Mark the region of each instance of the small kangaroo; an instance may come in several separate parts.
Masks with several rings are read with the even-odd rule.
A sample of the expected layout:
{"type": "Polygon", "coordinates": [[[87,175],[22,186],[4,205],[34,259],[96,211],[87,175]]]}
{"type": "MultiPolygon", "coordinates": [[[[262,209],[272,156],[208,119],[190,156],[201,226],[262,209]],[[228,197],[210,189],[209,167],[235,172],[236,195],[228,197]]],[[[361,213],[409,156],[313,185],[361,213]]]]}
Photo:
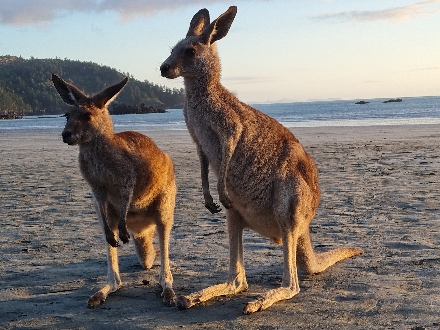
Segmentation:
{"type": "Polygon", "coordinates": [[[147,269],[151,268],[157,252],[153,246],[153,238],[157,227],[159,238],[161,265],[159,280],[163,289],[162,296],[165,302],[174,304],[175,296],[172,286],[173,279],[169,263],[169,239],[174,217],[176,188],[173,164],[170,157],[159,149],[149,137],[136,132],[128,131],[115,134],[111,117],[106,106],[118,95],[127,82],[127,78],[90,98],[76,87],[53,74],[52,80],[56,89],[65,103],[72,106],[65,115],[67,121],[62,134],[63,142],[69,145],[79,145],[79,162],[81,173],[91,188],[100,223],[107,243],[108,272],[106,285],[88,299],[88,307],[95,307],[104,302],[108,294],[117,291],[122,285],[119,273],[117,250],[119,244],[115,236],[118,229],[120,239],[125,243],[129,242],[130,232],[134,240],[135,249],[141,265],[147,269]]]}
{"type": "Polygon", "coordinates": [[[246,304],[243,313],[248,314],[265,309],[278,301],[292,298],[300,291],[297,273],[297,265],[307,273],[319,273],[338,261],[363,253],[361,248],[339,248],[323,253],[316,253],[311,244],[309,224],[316,212],[320,197],[317,169],[312,159],[291,132],[272,118],[241,102],[220,83],[221,68],[215,42],[226,36],[235,17],[237,8],[233,6],[211,23],[208,10],[202,9],[192,18],[186,37],[177,44],[160,68],[162,77],[173,79],[180,76],[184,78],[185,94],[184,117],[190,134],[196,145],[201,166],[202,188],[206,207],[213,213],[221,209],[215,204],[209,190],[208,176],[209,164],[218,178],[217,188],[220,201],[226,209],[226,213],[230,250],[230,268],[227,282],[212,286],[187,296],[178,296],[177,307],[185,309],[217,296],[235,294],[248,288],[244,268],[242,235],[244,228],[249,228],[274,241],[283,244],[284,268],[281,287],[271,290],[257,299],[246,304]]]}

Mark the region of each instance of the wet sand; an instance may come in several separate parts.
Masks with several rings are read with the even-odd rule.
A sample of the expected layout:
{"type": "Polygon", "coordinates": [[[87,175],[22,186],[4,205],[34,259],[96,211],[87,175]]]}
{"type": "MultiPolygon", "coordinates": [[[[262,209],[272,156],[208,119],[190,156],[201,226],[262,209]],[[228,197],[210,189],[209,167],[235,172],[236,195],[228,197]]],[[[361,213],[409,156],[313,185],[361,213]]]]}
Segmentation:
{"type": "MultiPolygon", "coordinates": [[[[245,259],[249,291],[230,297],[222,297],[185,311],[163,305],[158,282],[159,259],[151,270],[143,270],[137,260],[132,242],[120,248],[120,268],[123,288],[108,297],[106,302],[95,309],[86,308],[87,299],[104,284],[107,269],[104,244],[88,187],[80,175],[77,162],[78,149],[62,143],[59,131],[0,131],[0,329],[144,329],[148,328],[227,329],[440,329],[440,125],[296,128],[292,131],[318,164],[322,194],[319,210],[311,225],[313,243],[318,251],[346,245],[364,248],[365,254],[338,263],[321,274],[310,276],[299,273],[301,292],[291,300],[278,303],[267,310],[250,315],[240,314],[245,303],[260,294],[280,285],[282,273],[282,249],[251,231],[245,230],[245,259]]],[[[170,244],[170,256],[176,294],[186,294],[226,280],[229,261],[224,211],[212,216],[203,206],[198,160],[194,145],[186,131],[144,132],[174,159],[178,189],[175,223],[170,244]]]]}

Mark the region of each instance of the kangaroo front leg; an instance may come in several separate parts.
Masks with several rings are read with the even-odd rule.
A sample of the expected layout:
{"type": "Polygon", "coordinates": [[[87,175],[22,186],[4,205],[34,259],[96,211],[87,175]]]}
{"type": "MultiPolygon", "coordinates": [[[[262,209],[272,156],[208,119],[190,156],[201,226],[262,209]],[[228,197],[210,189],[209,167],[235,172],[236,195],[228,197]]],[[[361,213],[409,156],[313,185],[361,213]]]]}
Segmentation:
{"type": "Polygon", "coordinates": [[[242,128],[237,119],[233,127],[224,126],[229,127],[223,130],[225,131],[220,130],[220,140],[222,144],[222,157],[219,170],[218,179],[218,183],[217,187],[218,189],[219,199],[225,208],[230,209],[232,206],[232,202],[229,198],[227,191],[226,182],[229,163],[233,155],[241,134],[242,128]]]}
{"type": "Polygon", "coordinates": [[[92,308],[97,306],[105,301],[109,293],[117,291],[122,285],[122,283],[120,279],[118,261],[117,248],[107,244],[107,259],[108,267],[106,285],[101,289],[89,298],[88,303],[88,307],[92,308]]]}
{"type": "Polygon", "coordinates": [[[124,244],[129,242],[130,235],[127,228],[126,219],[129,208],[131,204],[134,186],[134,182],[128,181],[125,185],[124,190],[122,193],[122,198],[119,213],[120,211],[118,226],[119,233],[119,237],[124,244]]]}
{"type": "Polygon", "coordinates": [[[104,197],[103,197],[96,193],[94,193],[94,197],[95,203],[98,213],[98,217],[104,233],[107,243],[111,245],[113,247],[120,247],[119,243],[116,239],[115,233],[112,231],[109,225],[108,220],[108,204],[104,197]]]}
{"type": "Polygon", "coordinates": [[[197,150],[199,157],[201,168],[201,173],[202,187],[205,204],[205,206],[212,214],[217,213],[221,211],[220,206],[214,202],[212,196],[210,192],[209,183],[209,163],[208,159],[199,146],[197,150]]]}
{"type": "Polygon", "coordinates": [[[289,299],[296,295],[300,291],[296,263],[296,248],[298,239],[298,235],[290,230],[285,228],[282,233],[283,245],[283,260],[284,258],[283,267],[284,265],[282,285],[280,288],[273,289],[253,301],[247,303],[243,311],[244,314],[249,314],[266,309],[278,301],[289,299]]]}
{"type": "Polygon", "coordinates": [[[126,216],[127,212],[122,212],[121,210],[121,215],[118,224],[119,237],[124,244],[128,243],[129,241],[130,236],[126,223],[126,216]]]}
{"type": "Polygon", "coordinates": [[[243,256],[243,245],[242,241],[243,227],[241,220],[241,216],[235,211],[231,209],[227,211],[228,230],[230,249],[230,266],[228,282],[212,286],[187,296],[179,296],[177,302],[177,307],[180,309],[187,309],[193,306],[218,296],[231,295],[247,290],[248,287],[245,274],[243,256]]]}

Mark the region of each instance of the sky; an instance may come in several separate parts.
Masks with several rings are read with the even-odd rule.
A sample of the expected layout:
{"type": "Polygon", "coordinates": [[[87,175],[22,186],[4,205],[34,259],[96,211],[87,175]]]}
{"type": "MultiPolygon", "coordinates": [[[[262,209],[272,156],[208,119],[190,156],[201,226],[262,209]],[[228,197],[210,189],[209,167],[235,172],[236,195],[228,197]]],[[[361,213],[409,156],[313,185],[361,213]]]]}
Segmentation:
{"type": "MultiPolygon", "coordinates": [[[[0,55],[12,55],[27,58],[58,58],[93,62],[114,68],[138,79],[173,88],[183,88],[183,78],[168,80],[160,76],[159,68],[177,42],[185,37],[192,17],[201,7],[210,10],[211,20],[215,19],[231,5],[238,6],[237,15],[227,36],[217,42],[222,68],[222,84],[246,103],[309,101],[313,100],[389,98],[440,95],[440,0],[415,1],[406,0],[234,0],[236,2],[208,0],[0,0],[0,55]]],[[[98,92],[104,86],[97,86],[98,92]]]]}

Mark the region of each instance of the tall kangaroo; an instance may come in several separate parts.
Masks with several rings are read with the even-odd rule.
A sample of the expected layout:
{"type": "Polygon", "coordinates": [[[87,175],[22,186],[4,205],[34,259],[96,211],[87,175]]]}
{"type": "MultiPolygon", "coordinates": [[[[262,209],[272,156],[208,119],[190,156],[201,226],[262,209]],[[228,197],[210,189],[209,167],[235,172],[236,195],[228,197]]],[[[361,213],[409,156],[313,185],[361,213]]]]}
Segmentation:
{"type": "Polygon", "coordinates": [[[92,97],[86,95],[76,87],[53,74],[52,80],[56,89],[64,101],[71,106],[66,115],[67,121],[62,134],[63,142],[72,145],[79,145],[79,161],[81,173],[91,188],[99,219],[106,240],[108,268],[107,282],[104,287],[88,299],[88,307],[95,307],[105,301],[108,294],[119,289],[122,285],[119,273],[117,250],[119,244],[116,237],[119,228],[119,238],[125,243],[129,242],[130,233],[134,240],[135,249],[141,265],[147,269],[151,268],[157,252],[153,246],[153,238],[157,227],[159,238],[161,265],[159,279],[163,289],[162,295],[165,302],[174,304],[175,296],[172,286],[173,279],[169,263],[169,238],[173,222],[176,191],[174,168],[170,157],[159,149],[149,137],[136,132],[128,131],[114,134],[113,125],[107,106],[118,94],[127,83],[128,77],[115,85],[109,87],[92,97]]]}
{"type": "Polygon", "coordinates": [[[227,283],[212,286],[187,296],[178,297],[177,304],[179,308],[185,309],[217,296],[235,294],[248,288],[244,269],[242,236],[244,228],[250,228],[263,235],[283,244],[284,268],[281,287],[271,290],[254,301],[248,302],[243,311],[246,315],[267,308],[278,301],[292,298],[300,291],[297,273],[297,266],[309,273],[319,273],[338,261],[363,253],[361,248],[339,248],[323,253],[316,253],[311,244],[309,224],[316,212],[320,197],[317,169],[312,159],[292,133],[272,118],[241,102],[220,83],[221,68],[215,42],[226,36],[235,17],[237,8],[233,6],[211,23],[208,10],[202,9],[192,18],[186,37],[177,44],[160,68],[162,77],[173,79],[180,76],[184,77],[185,95],[184,116],[189,132],[197,147],[201,168],[202,188],[206,207],[213,213],[221,210],[214,202],[209,190],[208,175],[209,164],[218,178],[217,188],[220,202],[226,209],[226,213],[230,250],[230,268],[227,283]]]}

